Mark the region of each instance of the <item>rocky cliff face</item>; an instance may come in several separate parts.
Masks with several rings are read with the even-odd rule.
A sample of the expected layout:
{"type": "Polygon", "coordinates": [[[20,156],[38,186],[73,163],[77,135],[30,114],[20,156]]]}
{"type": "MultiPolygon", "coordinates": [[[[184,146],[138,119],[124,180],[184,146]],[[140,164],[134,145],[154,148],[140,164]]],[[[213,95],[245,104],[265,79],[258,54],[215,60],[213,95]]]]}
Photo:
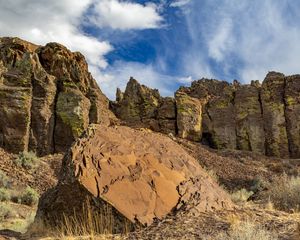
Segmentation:
{"type": "Polygon", "coordinates": [[[261,85],[258,81],[253,81],[247,85],[242,85],[235,81],[231,84],[223,81],[204,79],[193,82],[190,87],[180,87],[175,94],[175,98],[162,98],[157,91],[140,85],[134,80],[129,81],[124,95],[119,89],[118,95],[124,96],[112,104],[113,109],[119,118],[128,124],[134,119],[142,126],[153,130],[173,134],[194,141],[200,141],[218,149],[234,149],[252,151],[258,153],[285,158],[300,158],[300,135],[299,131],[300,105],[300,75],[286,76],[280,73],[269,72],[261,85]],[[141,114],[136,110],[142,106],[151,106],[151,115],[141,114]],[[138,97],[131,92],[138,93],[138,97]],[[135,91],[133,91],[133,81],[135,91]]]}
{"type": "Polygon", "coordinates": [[[108,110],[109,101],[102,93],[97,84],[88,71],[88,67],[83,55],[77,52],[73,53],[63,46],[56,43],[50,43],[45,46],[37,46],[17,38],[0,38],[0,147],[12,152],[17,152],[30,150],[35,151],[38,155],[43,155],[55,152],[65,151],[71,144],[85,130],[89,123],[102,123],[109,124],[110,120],[114,119],[114,115],[108,110]]]}

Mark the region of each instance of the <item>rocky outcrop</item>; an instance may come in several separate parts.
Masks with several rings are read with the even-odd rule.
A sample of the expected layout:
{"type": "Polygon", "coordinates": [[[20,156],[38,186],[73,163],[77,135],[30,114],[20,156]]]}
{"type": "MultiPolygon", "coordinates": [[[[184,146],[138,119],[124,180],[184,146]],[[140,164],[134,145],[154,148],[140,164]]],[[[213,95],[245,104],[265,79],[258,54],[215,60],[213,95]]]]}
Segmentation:
{"type": "Polygon", "coordinates": [[[285,77],[282,73],[271,72],[267,74],[267,75],[262,85],[262,92],[261,94],[265,133],[266,143],[266,151],[267,155],[282,157],[284,158],[289,157],[289,150],[287,134],[286,128],[285,107],[284,97],[285,87],[285,77]]]}
{"type": "Polygon", "coordinates": [[[89,123],[102,123],[109,124],[110,119],[114,119],[114,115],[108,110],[109,100],[103,95],[96,82],[88,71],[88,66],[83,56],[77,52],[73,53],[63,46],[56,43],[50,43],[45,46],[38,46],[27,42],[17,38],[0,38],[0,99],[1,103],[0,110],[0,147],[12,152],[17,152],[30,150],[35,151],[39,155],[43,155],[60,151],[65,151],[71,144],[85,130],[89,123]]]}
{"type": "MultiPolygon", "coordinates": [[[[300,135],[298,130],[300,117],[300,93],[299,75],[290,76],[286,76],[280,73],[269,72],[262,84],[257,81],[252,81],[251,84],[242,85],[235,80],[232,84],[222,81],[211,79],[203,79],[193,82],[190,87],[180,87],[175,94],[175,99],[171,98],[162,98],[155,90],[155,95],[158,102],[156,109],[152,103],[152,113],[159,113],[150,120],[139,114],[139,122],[143,122],[143,127],[150,128],[153,130],[165,133],[171,133],[183,138],[195,141],[199,141],[214,148],[221,149],[234,149],[250,151],[271,156],[275,156],[285,158],[300,158],[300,135]],[[164,104],[168,101],[169,105],[164,104]]],[[[119,89],[117,101],[114,104],[116,112],[122,112],[125,106],[123,96],[119,89]]],[[[135,106],[143,106],[144,101],[139,100],[134,104],[126,104],[131,106],[130,111],[136,113],[135,106]]],[[[130,122],[132,118],[131,114],[123,115],[118,116],[126,123],[130,122]]],[[[131,88],[126,87],[127,102],[130,102],[131,88]]],[[[149,94],[152,90],[144,86],[143,87],[149,94]]],[[[141,90],[139,99],[143,99],[143,93],[141,90]]],[[[135,86],[139,85],[135,80],[135,86]]]]}
{"type": "Polygon", "coordinates": [[[285,78],[285,90],[284,95],[285,111],[286,127],[289,146],[290,156],[294,158],[299,158],[300,154],[300,75],[290,76],[285,78]]]}
{"type": "Polygon", "coordinates": [[[178,135],[179,137],[188,139],[194,141],[200,141],[202,133],[201,129],[202,117],[202,106],[200,101],[196,98],[191,97],[189,96],[185,93],[178,91],[177,91],[175,95],[176,102],[177,116],[177,121],[178,135]]]}
{"type": "Polygon", "coordinates": [[[117,89],[116,96],[116,101],[111,103],[111,108],[118,118],[124,121],[127,125],[132,127],[141,128],[145,127],[155,131],[160,131],[166,133],[171,133],[175,135],[176,129],[176,118],[175,103],[174,99],[170,98],[162,98],[159,93],[157,89],[151,89],[145,86],[138,83],[134,78],[130,78],[124,93],[117,89]]]}
{"type": "Polygon", "coordinates": [[[252,151],[258,153],[265,154],[265,138],[264,125],[260,95],[260,83],[252,81],[251,85],[243,85],[238,88],[235,94],[235,107],[236,135],[236,139],[237,149],[252,151]]]}
{"type": "Polygon", "coordinates": [[[124,217],[135,224],[149,225],[156,219],[162,219],[168,214],[183,209],[193,209],[194,213],[209,211],[215,209],[230,208],[232,205],[229,197],[208,175],[200,166],[195,159],[190,156],[176,143],[169,138],[161,134],[137,130],[123,126],[108,127],[97,125],[92,125],[85,136],[76,142],[65,156],[58,185],[44,194],[40,201],[36,220],[42,220],[51,225],[56,225],[64,216],[72,216],[74,209],[79,213],[87,198],[95,211],[99,210],[109,204],[113,209],[114,218],[118,220],[115,225],[116,231],[121,228],[118,224],[122,224],[124,217]]]}

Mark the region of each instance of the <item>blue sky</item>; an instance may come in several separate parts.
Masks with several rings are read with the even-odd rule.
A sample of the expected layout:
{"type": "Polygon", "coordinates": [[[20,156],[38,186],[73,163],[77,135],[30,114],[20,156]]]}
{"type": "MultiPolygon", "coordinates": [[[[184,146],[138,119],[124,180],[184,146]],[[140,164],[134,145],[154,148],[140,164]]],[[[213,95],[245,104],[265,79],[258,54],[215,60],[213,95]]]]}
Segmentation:
{"type": "Polygon", "coordinates": [[[202,77],[213,78],[229,81],[236,79],[246,84],[254,79],[262,80],[268,71],[274,70],[289,74],[300,73],[300,1],[294,0],[145,0],[82,0],[78,1],[70,0],[16,0],[12,1],[0,0],[0,36],[17,36],[39,44],[44,44],[51,41],[58,41],[74,51],[80,51],[86,56],[90,70],[104,92],[109,97],[113,100],[116,87],[124,89],[130,76],[134,77],[142,83],[154,88],[158,88],[163,96],[170,95],[181,85],[189,85],[191,81],[202,77]]]}

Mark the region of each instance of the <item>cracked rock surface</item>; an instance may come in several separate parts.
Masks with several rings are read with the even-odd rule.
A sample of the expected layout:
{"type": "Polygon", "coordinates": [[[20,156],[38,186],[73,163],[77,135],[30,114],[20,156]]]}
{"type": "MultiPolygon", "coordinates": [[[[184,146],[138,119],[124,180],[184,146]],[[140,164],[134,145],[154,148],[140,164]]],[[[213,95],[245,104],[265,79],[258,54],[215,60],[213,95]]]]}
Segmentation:
{"type": "Polygon", "coordinates": [[[76,209],[80,209],[82,203],[86,197],[91,197],[95,205],[99,202],[112,205],[117,215],[124,216],[132,222],[144,225],[149,225],[156,219],[163,219],[166,215],[181,209],[192,210],[196,213],[226,208],[231,208],[232,204],[229,197],[208,175],[200,166],[196,160],[192,157],[179,145],[164,135],[146,131],[136,130],[123,126],[106,127],[99,125],[93,125],[87,129],[87,134],[76,142],[65,156],[58,185],[53,189],[45,193],[40,202],[37,216],[53,224],[62,214],[69,215],[76,209]]]}

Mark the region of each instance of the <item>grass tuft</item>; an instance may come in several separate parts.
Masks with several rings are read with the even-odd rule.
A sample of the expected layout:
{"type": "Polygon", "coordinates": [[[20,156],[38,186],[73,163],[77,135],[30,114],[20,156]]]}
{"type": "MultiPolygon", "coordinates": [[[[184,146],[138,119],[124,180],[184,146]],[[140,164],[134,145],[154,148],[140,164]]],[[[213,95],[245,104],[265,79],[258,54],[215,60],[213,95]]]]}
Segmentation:
{"type": "Polygon", "coordinates": [[[22,167],[25,169],[29,170],[37,168],[38,164],[39,164],[39,160],[35,153],[30,151],[31,152],[20,152],[18,156],[14,161],[17,166],[22,167]]]}

